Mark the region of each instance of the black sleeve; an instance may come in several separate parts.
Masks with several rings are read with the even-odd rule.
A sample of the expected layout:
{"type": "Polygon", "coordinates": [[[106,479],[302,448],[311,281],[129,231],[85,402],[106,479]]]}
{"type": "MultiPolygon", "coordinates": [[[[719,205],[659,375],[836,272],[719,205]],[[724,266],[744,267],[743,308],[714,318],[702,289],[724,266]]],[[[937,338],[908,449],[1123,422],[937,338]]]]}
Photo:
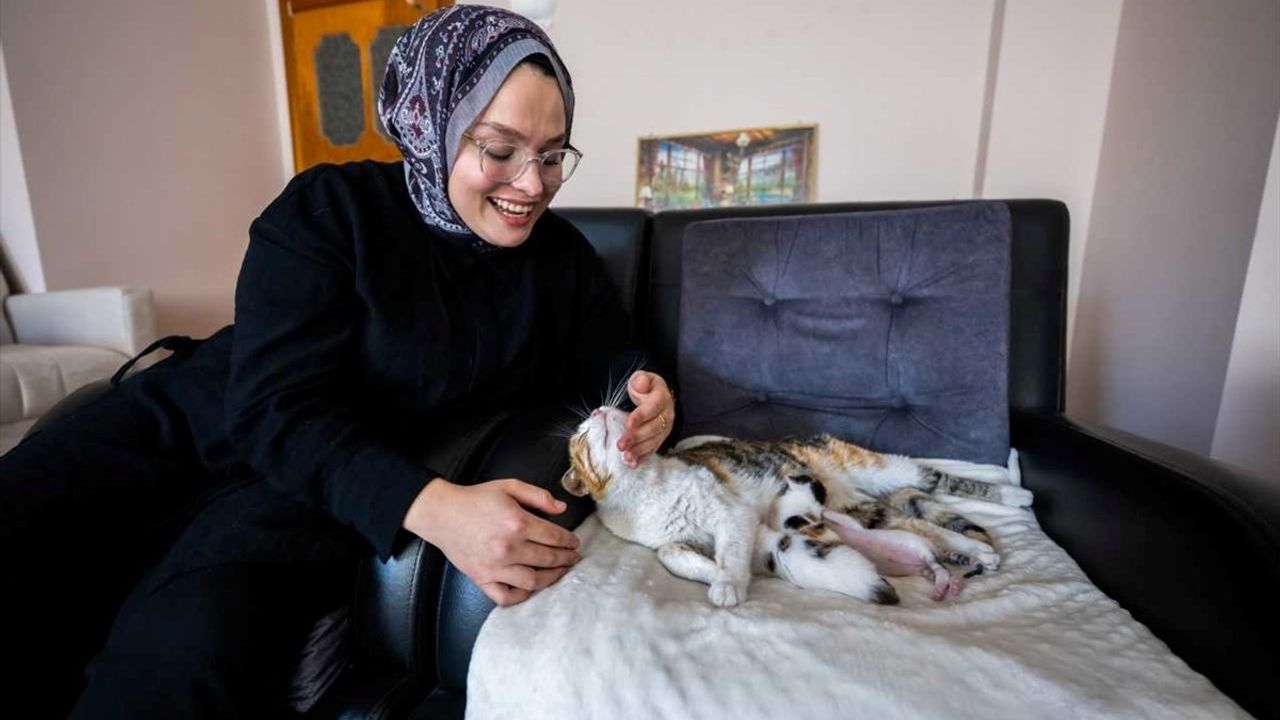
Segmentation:
{"type": "Polygon", "coordinates": [[[229,436],[244,460],[283,491],[327,508],[333,516],[364,534],[383,558],[389,557],[408,508],[426,483],[438,474],[371,436],[345,398],[353,391],[356,374],[350,371],[361,316],[349,247],[345,253],[322,228],[335,226],[333,219],[320,212],[284,230],[261,217],[251,225],[249,246],[236,287],[234,333],[226,409],[229,436]]]}

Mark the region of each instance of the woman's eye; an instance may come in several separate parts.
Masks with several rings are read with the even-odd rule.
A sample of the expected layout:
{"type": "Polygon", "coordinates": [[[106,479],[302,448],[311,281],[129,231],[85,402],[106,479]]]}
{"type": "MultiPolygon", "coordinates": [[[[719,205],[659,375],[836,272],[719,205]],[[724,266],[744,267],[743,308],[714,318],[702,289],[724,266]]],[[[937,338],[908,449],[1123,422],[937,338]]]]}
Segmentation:
{"type": "Polygon", "coordinates": [[[542,164],[547,167],[552,167],[559,166],[563,160],[563,154],[557,154],[555,155],[544,158],[542,164]]]}
{"type": "Polygon", "coordinates": [[[512,159],[515,153],[515,148],[509,146],[502,145],[498,146],[488,146],[484,151],[487,156],[496,161],[503,162],[512,159]]]}

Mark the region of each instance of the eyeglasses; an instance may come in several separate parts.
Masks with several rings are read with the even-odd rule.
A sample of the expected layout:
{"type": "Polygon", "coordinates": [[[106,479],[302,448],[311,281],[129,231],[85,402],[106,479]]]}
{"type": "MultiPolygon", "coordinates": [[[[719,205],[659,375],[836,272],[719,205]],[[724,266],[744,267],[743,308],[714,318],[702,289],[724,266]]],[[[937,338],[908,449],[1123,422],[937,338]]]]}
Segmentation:
{"type": "Polygon", "coordinates": [[[512,183],[521,176],[529,163],[536,161],[542,182],[547,185],[558,186],[567,181],[573,174],[583,154],[572,148],[563,148],[540,153],[531,153],[509,143],[481,141],[468,133],[463,133],[463,137],[478,147],[480,151],[480,170],[489,181],[497,183],[512,183]]]}

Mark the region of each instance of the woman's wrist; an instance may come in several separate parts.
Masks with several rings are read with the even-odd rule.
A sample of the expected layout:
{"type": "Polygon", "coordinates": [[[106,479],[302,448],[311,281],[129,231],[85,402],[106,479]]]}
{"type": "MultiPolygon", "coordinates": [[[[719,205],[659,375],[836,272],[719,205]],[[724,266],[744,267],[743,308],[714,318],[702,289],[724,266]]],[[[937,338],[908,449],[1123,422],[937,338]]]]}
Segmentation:
{"type": "Polygon", "coordinates": [[[437,476],[429,481],[422,489],[411,504],[406,514],[402,524],[405,529],[420,537],[428,542],[432,542],[431,533],[438,525],[434,518],[448,502],[443,499],[454,486],[444,478],[437,476]]]}

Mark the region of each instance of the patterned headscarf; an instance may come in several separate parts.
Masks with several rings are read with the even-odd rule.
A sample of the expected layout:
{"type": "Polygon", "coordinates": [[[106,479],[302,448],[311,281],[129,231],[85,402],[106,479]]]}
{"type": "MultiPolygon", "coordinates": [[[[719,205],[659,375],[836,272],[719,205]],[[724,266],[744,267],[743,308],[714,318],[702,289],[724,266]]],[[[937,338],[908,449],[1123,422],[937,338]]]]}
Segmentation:
{"type": "Polygon", "coordinates": [[[404,157],[409,192],[426,223],[453,235],[473,235],[452,207],[447,194],[448,177],[460,147],[462,135],[481,114],[511,72],[524,58],[541,53],[551,61],[565,103],[566,141],[572,122],[574,99],[570,77],[546,34],[533,22],[508,10],[472,5],[454,5],[424,16],[398,39],[391,51],[378,99],[378,111],[385,127],[404,157]]]}

